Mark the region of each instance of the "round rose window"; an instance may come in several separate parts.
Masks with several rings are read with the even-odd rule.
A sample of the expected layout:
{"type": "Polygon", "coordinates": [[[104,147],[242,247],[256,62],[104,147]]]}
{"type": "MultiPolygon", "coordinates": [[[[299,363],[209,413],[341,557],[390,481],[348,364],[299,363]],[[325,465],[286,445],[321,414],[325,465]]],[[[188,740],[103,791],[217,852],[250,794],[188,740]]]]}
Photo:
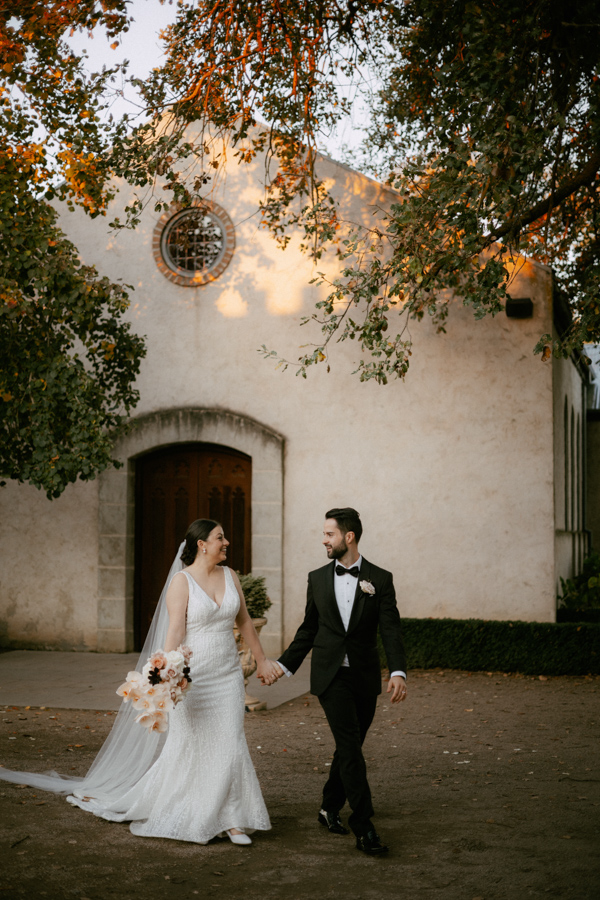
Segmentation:
{"type": "Polygon", "coordinates": [[[223,272],[232,257],[235,244],[235,235],[232,222],[223,209],[212,202],[183,209],[171,210],[161,218],[155,231],[154,251],[159,268],[169,279],[181,285],[196,286],[215,279],[223,272]]]}

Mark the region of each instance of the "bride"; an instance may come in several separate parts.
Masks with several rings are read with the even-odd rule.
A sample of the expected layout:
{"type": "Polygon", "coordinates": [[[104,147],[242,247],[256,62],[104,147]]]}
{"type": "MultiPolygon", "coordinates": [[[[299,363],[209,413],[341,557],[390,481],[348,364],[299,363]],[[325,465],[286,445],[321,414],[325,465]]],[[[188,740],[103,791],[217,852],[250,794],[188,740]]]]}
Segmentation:
{"type": "Polygon", "coordinates": [[[193,652],[190,664],[191,683],[183,701],[170,712],[167,735],[149,731],[134,723],[136,712],[129,703],[122,706],[113,728],[86,776],[78,779],[52,773],[41,775],[0,769],[0,779],[69,794],[67,801],[111,821],[128,821],[133,834],[207,843],[212,837],[227,835],[234,844],[251,844],[247,832],[270,829],[270,822],[244,736],[244,681],[233,633],[234,622],[257,660],[257,675],[268,684],[277,679],[273,663],[266,658],[248,612],[237,574],[222,564],[229,544],[219,523],[201,518],[190,525],[165,584],[138,666],[140,670],[151,652],[161,647],[167,652],[187,643],[193,652]]]}

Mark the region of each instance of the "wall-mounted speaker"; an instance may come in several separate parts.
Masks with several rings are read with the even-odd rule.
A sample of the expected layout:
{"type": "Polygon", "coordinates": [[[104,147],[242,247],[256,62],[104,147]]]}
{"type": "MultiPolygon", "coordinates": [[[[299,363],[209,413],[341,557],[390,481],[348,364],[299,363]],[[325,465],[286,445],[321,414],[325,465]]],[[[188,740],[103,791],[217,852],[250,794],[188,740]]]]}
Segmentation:
{"type": "Polygon", "coordinates": [[[523,319],[533,317],[533,301],[529,298],[516,298],[508,297],[505,306],[505,310],[507,317],[523,319]]]}

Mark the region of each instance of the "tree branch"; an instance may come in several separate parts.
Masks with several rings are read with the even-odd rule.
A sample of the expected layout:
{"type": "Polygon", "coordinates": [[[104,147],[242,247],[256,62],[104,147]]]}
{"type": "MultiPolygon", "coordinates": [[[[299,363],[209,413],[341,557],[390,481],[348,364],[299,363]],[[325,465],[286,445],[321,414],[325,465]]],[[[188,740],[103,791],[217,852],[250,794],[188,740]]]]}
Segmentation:
{"type": "Polygon", "coordinates": [[[593,180],[600,167],[600,149],[591,155],[591,157],[579,174],[565,183],[548,197],[539,202],[523,215],[511,219],[503,226],[486,236],[486,241],[493,242],[511,232],[518,232],[525,226],[530,224],[560,205],[562,201],[593,180]]]}

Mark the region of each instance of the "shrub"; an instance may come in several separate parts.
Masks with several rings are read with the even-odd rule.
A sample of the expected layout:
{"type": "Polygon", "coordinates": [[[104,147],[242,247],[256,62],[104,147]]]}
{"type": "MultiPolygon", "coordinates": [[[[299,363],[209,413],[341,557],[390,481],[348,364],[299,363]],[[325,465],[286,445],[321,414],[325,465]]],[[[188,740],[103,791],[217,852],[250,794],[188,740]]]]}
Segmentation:
{"type": "MultiPolygon", "coordinates": [[[[551,675],[600,673],[600,623],[541,623],[537,622],[440,619],[416,619],[404,618],[402,623],[409,668],[428,668],[437,667],[479,671],[501,671],[551,675]]],[[[382,666],[387,664],[382,644],[378,641],[382,666]]]]}
{"type": "Polygon", "coordinates": [[[582,572],[578,575],[571,579],[560,579],[563,593],[558,597],[559,607],[574,610],[581,610],[600,609],[600,553],[594,551],[583,561],[582,572]]]}
{"type": "Polygon", "coordinates": [[[268,597],[265,582],[265,576],[256,576],[250,573],[245,575],[238,573],[247,608],[251,618],[255,619],[262,618],[267,610],[271,607],[272,603],[268,597]]]}

